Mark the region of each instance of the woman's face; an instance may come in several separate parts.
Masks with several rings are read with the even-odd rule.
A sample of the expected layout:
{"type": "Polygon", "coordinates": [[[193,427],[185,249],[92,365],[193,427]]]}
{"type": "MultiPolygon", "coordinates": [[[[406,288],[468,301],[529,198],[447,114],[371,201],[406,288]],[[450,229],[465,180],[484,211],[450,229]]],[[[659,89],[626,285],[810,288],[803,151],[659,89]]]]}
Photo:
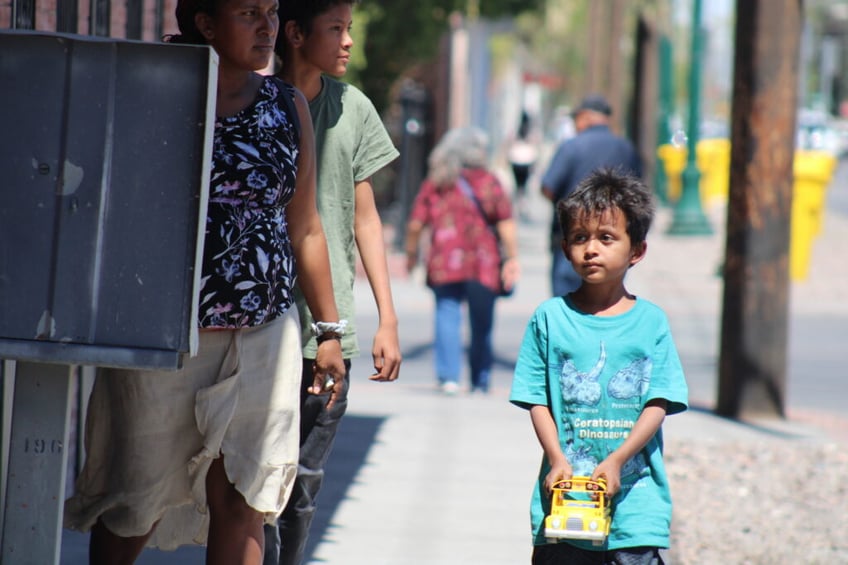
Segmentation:
{"type": "Polygon", "coordinates": [[[221,0],[215,18],[199,13],[196,20],[198,28],[220,57],[220,66],[255,71],[265,68],[270,60],[279,26],[278,14],[278,0],[221,0]]]}

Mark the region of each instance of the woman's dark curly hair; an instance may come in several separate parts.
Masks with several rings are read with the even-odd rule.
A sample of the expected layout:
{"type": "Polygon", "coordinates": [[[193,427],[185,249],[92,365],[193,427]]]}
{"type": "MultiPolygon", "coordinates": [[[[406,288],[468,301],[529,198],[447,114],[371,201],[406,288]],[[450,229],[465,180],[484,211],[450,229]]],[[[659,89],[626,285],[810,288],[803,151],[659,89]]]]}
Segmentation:
{"type": "Polygon", "coordinates": [[[572,193],[557,203],[557,216],[563,235],[567,236],[573,224],[586,217],[596,217],[607,211],[619,210],[625,216],[628,234],[632,245],[638,245],[645,241],[654,216],[655,207],[652,195],[647,188],[638,178],[610,168],[600,168],[581,181],[572,193]]]}
{"type": "Polygon", "coordinates": [[[172,35],[164,36],[164,41],[171,43],[203,45],[207,44],[207,40],[196,26],[195,17],[198,13],[203,13],[208,14],[211,18],[215,16],[220,5],[225,0],[179,0],[176,7],[175,12],[178,28],[180,33],[172,35]]]}

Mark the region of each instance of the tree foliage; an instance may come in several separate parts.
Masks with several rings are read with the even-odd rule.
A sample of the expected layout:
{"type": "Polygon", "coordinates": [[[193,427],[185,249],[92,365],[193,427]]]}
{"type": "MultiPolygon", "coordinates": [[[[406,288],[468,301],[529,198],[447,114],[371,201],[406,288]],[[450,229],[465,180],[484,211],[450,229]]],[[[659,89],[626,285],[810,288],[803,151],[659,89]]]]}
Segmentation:
{"type": "Polygon", "coordinates": [[[362,58],[351,72],[350,78],[361,86],[380,110],[384,109],[388,104],[391,87],[402,74],[410,69],[433,61],[439,52],[441,38],[450,29],[449,22],[452,13],[490,18],[513,17],[523,12],[540,10],[544,5],[546,0],[394,0],[390,2],[365,1],[357,7],[355,19],[358,23],[354,33],[362,51],[356,54],[362,58]]]}

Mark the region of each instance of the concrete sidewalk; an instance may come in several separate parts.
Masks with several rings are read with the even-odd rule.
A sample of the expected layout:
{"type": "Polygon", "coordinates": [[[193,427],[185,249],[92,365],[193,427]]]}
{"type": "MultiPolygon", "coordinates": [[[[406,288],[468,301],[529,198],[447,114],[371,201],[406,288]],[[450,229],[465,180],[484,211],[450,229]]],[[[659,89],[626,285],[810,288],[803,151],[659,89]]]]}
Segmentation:
{"type": "MultiPolygon", "coordinates": [[[[520,249],[523,276],[514,297],[498,302],[495,336],[496,365],[489,395],[464,393],[446,398],[436,390],[431,351],[433,320],[431,292],[424,286],[421,271],[407,278],[400,254],[390,258],[404,357],[401,379],[392,385],[368,382],[370,338],[377,323],[369,288],[363,280],[356,287],[360,340],[365,355],[354,361],[349,408],[332,453],[309,548],[310,565],[487,565],[529,563],[529,497],[541,454],[527,413],[508,404],[511,371],[528,318],[536,305],[549,296],[547,234],[551,206],[535,194],[531,200],[532,222],[520,224],[520,249]]],[[[824,229],[813,253],[809,280],[792,285],[787,421],[733,422],[711,414],[715,396],[722,282],[716,275],[723,253],[723,210],[708,210],[715,233],[709,236],[672,237],[664,233],[671,219],[671,210],[663,209],[650,233],[648,255],[629,275],[628,289],[659,304],[667,311],[688,379],[693,410],[666,420],[666,438],[679,441],[758,441],[765,435],[800,442],[835,440],[848,443],[848,413],[844,405],[846,372],[840,354],[848,337],[848,267],[845,256],[825,247],[825,242],[848,242],[848,215],[827,211],[824,229]]],[[[185,548],[173,553],[146,551],[139,563],[203,563],[203,548],[185,548]]],[[[62,564],[85,564],[86,536],[66,532],[62,564]]],[[[831,190],[848,190],[846,186],[831,186],[831,190]]]]}
{"type": "MultiPolygon", "coordinates": [[[[529,314],[549,294],[547,240],[549,204],[538,198],[531,207],[535,222],[519,227],[523,276],[515,296],[498,304],[495,343],[498,361],[489,396],[462,394],[452,399],[436,393],[431,354],[432,298],[419,273],[404,279],[399,267],[393,280],[405,356],[401,381],[390,386],[364,382],[369,360],[358,361],[350,409],[330,464],[327,489],[322,493],[321,524],[310,564],[393,565],[513,564],[530,562],[528,504],[540,453],[527,413],[507,402],[512,367],[529,314]],[[362,466],[354,473],[344,464],[363,446],[368,450],[362,466]]],[[[668,441],[754,442],[777,437],[800,443],[837,440],[848,442],[848,413],[835,391],[845,391],[845,371],[837,356],[848,336],[848,265],[823,242],[848,241],[848,216],[829,213],[813,254],[810,279],[792,286],[787,421],[735,422],[712,414],[715,398],[722,281],[716,274],[723,255],[723,209],[708,210],[715,234],[701,237],[673,237],[665,234],[673,211],[662,209],[649,236],[648,257],[629,274],[628,289],[661,305],[667,311],[690,385],[692,410],[668,419],[665,426],[668,441]]],[[[361,319],[370,320],[371,298],[364,284],[358,290],[361,319]]]]}

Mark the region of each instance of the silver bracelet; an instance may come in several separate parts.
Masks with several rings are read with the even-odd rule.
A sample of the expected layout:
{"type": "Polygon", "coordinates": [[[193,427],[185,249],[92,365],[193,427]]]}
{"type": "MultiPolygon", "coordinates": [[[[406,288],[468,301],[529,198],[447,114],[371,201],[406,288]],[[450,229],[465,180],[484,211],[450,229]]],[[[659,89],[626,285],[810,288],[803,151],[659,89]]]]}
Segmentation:
{"type": "Polygon", "coordinates": [[[326,333],[331,332],[340,336],[344,336],[348,320],[341,320],[337,322],[314,322],[311,324],[312,336],[319,337],[326,333]]]}

